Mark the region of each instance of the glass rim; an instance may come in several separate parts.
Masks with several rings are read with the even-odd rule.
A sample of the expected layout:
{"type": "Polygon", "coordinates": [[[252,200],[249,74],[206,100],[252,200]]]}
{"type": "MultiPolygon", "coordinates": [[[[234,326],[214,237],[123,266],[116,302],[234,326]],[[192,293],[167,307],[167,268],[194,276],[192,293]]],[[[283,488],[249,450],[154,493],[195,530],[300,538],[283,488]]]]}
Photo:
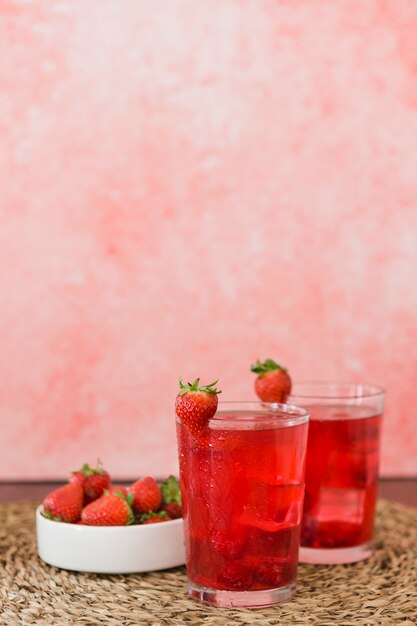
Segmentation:
{"type": "MultiPolygon", "coordinates": [[[[308,409],[291,404],[261,402],[253,401],[219,401],[217,410],[214,416],[208,422],[218,422],[227,421],[227,417],[231,412],[248,411],[256,412],[256,416],[268,420],[279,419],[280,424],[291,426],[308,422],[310,414],[308,409]]],[[[237,417],[235,423],[244,422],[248,423],[256,420],[255,416],[246,419],[237,417]]]]}
{"type": "Polygon", "coordinates": [[[327,381],[310,380],[308,381],[298,381],[293,383],[293,387],[288,397],[296,402],[297,397],[303,400],[309,399],[336,400],[351,400],[375,397],[379,396],[384,397],[386,392],[384,388],[378,385],[371,383],[351,382],[333,380],[327,381]],[[338,386],[352,389],[363,388],[362,392],[350,394],[345,393],[335,394],[322,392],[316,393],[296,392],[297,387],[307,387],[310,386],[324,389],[334,386],[338,386]]]}

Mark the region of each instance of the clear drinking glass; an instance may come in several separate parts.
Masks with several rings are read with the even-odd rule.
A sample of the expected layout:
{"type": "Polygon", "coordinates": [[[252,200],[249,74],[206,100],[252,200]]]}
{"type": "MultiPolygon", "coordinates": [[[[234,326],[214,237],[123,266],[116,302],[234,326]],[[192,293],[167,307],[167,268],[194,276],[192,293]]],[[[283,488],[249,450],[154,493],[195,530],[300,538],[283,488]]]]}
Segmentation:
{"type": "Polygon", "coordinates": [[[293,596],[295,589],[304,485],[304,470],[308,423],[308,412],[295,406],[244,402],[225,402],[219,404],[219,409],[201,436],[193,437],[177,418],[177,431],[184,524],[188,586],[190,596],[204,603],[224,607],[255,607],[268,606],[288,600],[293,596]]]}
{"type": "Polygon", "coordinates": [[[307,408],[310,414],[305,480],[306,486],[301,535],[300,562],[318,564],[352,563],[371,556],[378,483],[381,421],[384,403],[384,390],[373,385],[350,383],[317,383],[295,383],[288,401],[307,408]]]}

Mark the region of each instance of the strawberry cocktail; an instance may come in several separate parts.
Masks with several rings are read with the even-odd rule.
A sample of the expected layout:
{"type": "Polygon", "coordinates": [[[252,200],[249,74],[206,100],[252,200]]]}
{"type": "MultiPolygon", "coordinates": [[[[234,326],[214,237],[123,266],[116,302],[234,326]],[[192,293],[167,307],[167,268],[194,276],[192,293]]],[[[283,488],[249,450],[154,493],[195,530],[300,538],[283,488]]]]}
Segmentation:
{"type": "Polygon", "coordinates": [[[218,411],[202,427],[202,421],[192,418],[192,399],[184,397],[188,405],[186,414],[177,410],[177,429],[184,522],[187,572],[191,596],[203,602],[220,606],[266,606],[289,600],[295,591],[304,483],[304,466],[308,421],[307,411],[292,406],[255,403],[222,403],[218,411]]]}
{"type": "Polygon", "coordinates": [[[296,384],[290,400],[308,408],[310,416],[306,466],[306,486],[301,537],[300,562],[326,564],[355,562],[371,555],[378,482],[380,430],[384,398],[384,392],[379,388],[369,385],[323,383],[305,384],[296,384]]]}

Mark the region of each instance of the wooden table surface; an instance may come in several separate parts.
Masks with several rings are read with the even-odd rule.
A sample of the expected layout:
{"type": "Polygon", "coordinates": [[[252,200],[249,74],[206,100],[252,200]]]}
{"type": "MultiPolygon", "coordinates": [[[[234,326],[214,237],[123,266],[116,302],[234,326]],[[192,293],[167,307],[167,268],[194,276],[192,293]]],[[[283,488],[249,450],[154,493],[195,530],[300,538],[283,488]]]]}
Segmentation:
{"type": "MultiPolygon", "coordinates": [[[[0,503],[25,500],[37,500],[41,501],[46,494],[62,484],[58,482],[0,482],[0,503]]],[[[410,479],[382,479],[380,482],[380,488],[379,493],[380,497],[407,505],[417,507],[417,477],[410,479]]],[[[123,484],[122,482],[117,484],[123,484]]]]}

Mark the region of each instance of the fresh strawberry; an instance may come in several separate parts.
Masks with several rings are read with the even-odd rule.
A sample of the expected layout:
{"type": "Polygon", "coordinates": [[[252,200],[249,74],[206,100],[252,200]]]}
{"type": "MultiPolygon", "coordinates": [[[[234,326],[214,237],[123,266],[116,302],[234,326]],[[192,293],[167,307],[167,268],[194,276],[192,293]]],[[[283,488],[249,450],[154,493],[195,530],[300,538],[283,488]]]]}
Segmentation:
{"type": "Polygon", "coordinates": [[[152,511],[156,511],[160,508],[162,500],[162,495],[158,484],[154,478],[148,476],[136,481],[129,487],[128,492],[133,495],[133,500],[132,507],[135,513],[144,513],[152,511]]]}
{"type": "Polygon", "coordinates": [[[93,500],[100,498],[111,483],[111,479],[108,473],[102,467],[100,462],[98,462],[96,469],[91,469],[88,465],[84,467],[85,482],[84,485],[84,491],[87,497],[93,500]]]}
{"type": "Polygon", "coordinates": [[[179,381],[180,390],[176,398],[175,405],[176,414],[184,426],[188,429],[190,433],[197,437],[202,434],[209,420],[213,417],[216,412],[218,404],[218,400],[217,395],[222,392],[215,388],[217,380],[210,384],[205,386],[200,386],[200,380],[198,377],[194,382],[184,385],[181,379],[179,381]]]}
{"type": "Polygon", "coordinates": [[[128,490],[127,487],[120,485],[110,485],[110,486],[108,489],[109,493],[114,493],[119,492],[124,495],[127,499],[128,494],[128,490]]]}
{"type": "Polygon", "coordinates": [[[263,362],[258,360],[255,364],[251,366],[251,371],[258,375],[255,381],[255,391],[259,398],[264,402],[281,403],[285,402],[291,391],[292,383],[291,379],[286,369],[271,359],[267,359],[263,362]]]}
{"type": "Polygon", "coordinates": [[[178,504],[175,502],[169,502],[171,503],[167,503],[163,504],[162,509],[164,511],[167,513],[170,519],[174,519],[181,518],[182,516],[182,506],[178,504]]]}
{"type": "Polygon", "coordinates": [[[124,526],[133,523],[134,517],[131,507],[127,499],[119,495],[106,492],[104,495],[87,505],[82,511],[81,521],[86,525],[99,526],[124,526]]]}
{"type": "Polygon", "coordinates": [[[110,488],[111,479],[109,475],[102,467],[100,461],[98,461],[96,469],[92,469],[88,464],[84,464],[81,469],[72,473],[70,479],[71,483],[75,482],[82,485],[84,492],[84,505],[85,505],[101,497],[105,489],[110,488]]]}
{"type": "Polygon", "coordinates": [[[85,478],[84,473],[80,470],[81,471],[77,471],[71,472],[68,482],[71,484],[74,483],[81,485],[84,489],[85,478]]]}
{"type": "Polygon", "coordinates": [[[53,520],[71,523],[75,523],[80,519],[83,499],[83,492],[82,487],[76,483],[74,484],[68,484],[55,490],[46,496],[43,502],[43,515],[48,518],[53,520]]]}
{"type": "Polygon", "coordinates": [[[146,513],[140,516],[140,520],[139,521],[143,524],[151,524],[169,521],[170,519],[166,513],[165,511],[161,511],[157,513],[146,513]]]}

